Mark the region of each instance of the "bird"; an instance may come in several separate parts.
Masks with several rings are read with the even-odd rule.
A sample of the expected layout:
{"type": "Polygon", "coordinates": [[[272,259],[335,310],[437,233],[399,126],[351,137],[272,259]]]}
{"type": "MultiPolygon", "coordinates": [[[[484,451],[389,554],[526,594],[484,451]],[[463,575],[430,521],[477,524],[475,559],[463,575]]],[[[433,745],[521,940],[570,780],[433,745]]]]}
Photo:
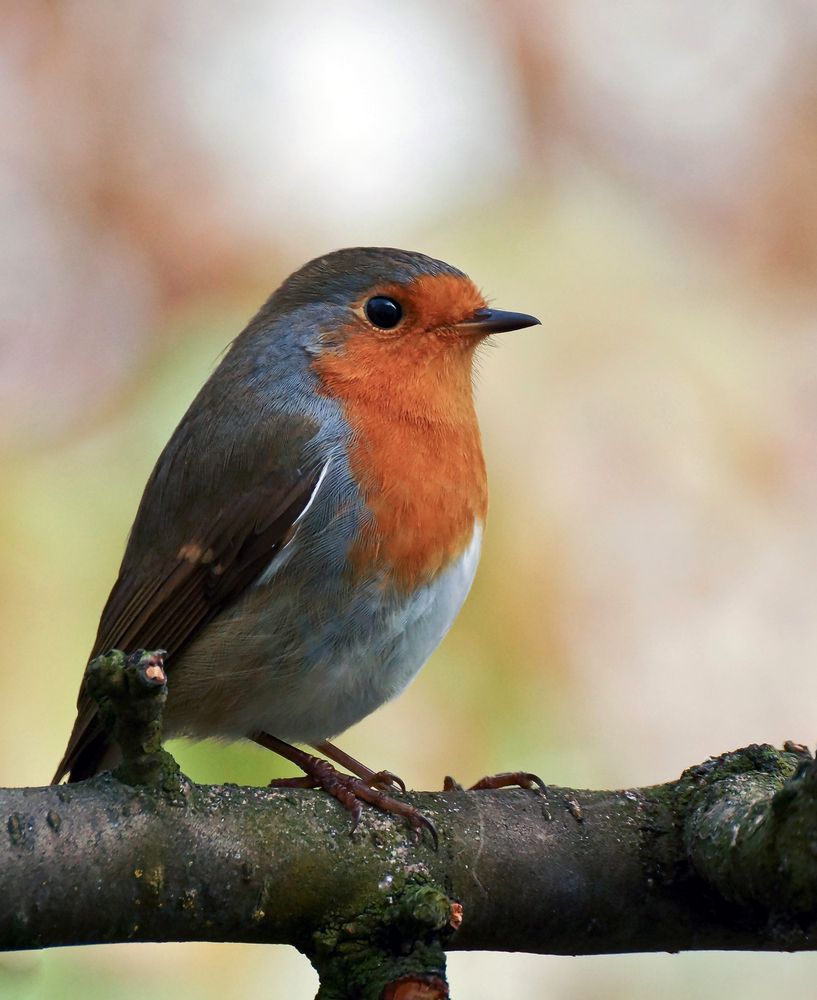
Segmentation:
{"type": "MultiPolygon", "coordinates": [[[[109,649],[163,648],[168,694],[163,718],[164,737],[252,739],[299,765],[304,777],[277,782],[324,788],[360,819],[361,801],[403,816],[417,832],[433,824],[397,795],[406,785],[389,771],[372,771],[329,741],[403,691],[447,633],[468,594],[477,568],[487,509],[486,470],[473,396],[474,356],[490,336],[540,324],[529,314],[494,309],[463,271],[421,253],[389,248],[360,247],[337,250],[310,261],[283,281],[231,345],[184,415],[148,478],[114,586],[102,612],[91,658],[109,649]]],[[[81,781],[116,763],[116,753],[83,682],[73,732],[51,783],[81,781]]]]}

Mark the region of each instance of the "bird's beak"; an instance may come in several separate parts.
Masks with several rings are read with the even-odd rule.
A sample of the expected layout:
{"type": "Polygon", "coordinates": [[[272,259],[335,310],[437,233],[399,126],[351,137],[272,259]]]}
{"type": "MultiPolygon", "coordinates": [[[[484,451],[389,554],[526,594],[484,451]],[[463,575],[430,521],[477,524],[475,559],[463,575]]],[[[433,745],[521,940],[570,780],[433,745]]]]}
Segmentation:
{"type": "Polygon", "coordinates": [[[515,312],[486,308],[477,310],[470,319],[457,324],[456,329],[464,335],[486,335],[517,330],[540,324],[540,320],[531,315],[515,312]]]}

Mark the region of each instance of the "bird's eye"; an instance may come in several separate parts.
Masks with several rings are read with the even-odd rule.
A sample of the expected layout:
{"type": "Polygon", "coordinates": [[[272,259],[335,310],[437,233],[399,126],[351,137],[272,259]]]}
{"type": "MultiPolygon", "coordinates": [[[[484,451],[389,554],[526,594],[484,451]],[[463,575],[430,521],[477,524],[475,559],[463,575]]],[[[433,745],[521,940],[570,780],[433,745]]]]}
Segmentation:
{"type": "Polygon", "coordinates": [[[385,296],[374,296],[366,302],[365,311],[368,320],[374,325],[382,329],[391,329],[397,326],[402,318],[402,307],[396,300],[385,296]]]}

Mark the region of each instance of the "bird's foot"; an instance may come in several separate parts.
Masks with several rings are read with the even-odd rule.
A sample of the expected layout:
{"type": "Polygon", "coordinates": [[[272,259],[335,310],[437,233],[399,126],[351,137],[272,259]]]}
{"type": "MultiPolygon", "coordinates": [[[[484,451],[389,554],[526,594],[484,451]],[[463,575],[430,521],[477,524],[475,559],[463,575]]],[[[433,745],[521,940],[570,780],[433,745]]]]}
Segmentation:
{"type": "MultiPolygon", "coordinates": [[[[533,773],[518,771],[514,772],[504,772],[484,777],[468,788],[469,791],[492,790],[510,787],[519,787],[525,789],[536,789],[544,793],[548,790],[543,780],[533,773]]],[[[444,780],[443,791],[464,790],[462,786],[451,776],[446,776],[444,780]]]]}
{"type": "Polygon", "coordinates": [[[407,789],[404,781],[397,775],[387,770],[382,770],[375,772],[331,742],[325,740],[313,745],[317,752],[345,768],[374,788],[385,792],[398,790],[404,793],[407,789]]]}
{"type": "Polygon", "coordinates": [[[389,790],[405,790],[402,781],[388,771],[373,772],[366,768],[366,778],[349,775],[339,771],[326,760],[312,755],[265,733],[256,733],[253,737],[254,741],[278,753],[295,764],[305,772],[304,777],[277,779],[270,782],[270,787],[297,787],[320,788],[335,798],[352,814],[351,832],[355,832],[362,814],[362,803],[366,803],[385,812],[401,817],[411,826],[415,841],[419,841],[425,828],[430,834],[435,850],[438,846],[438,834],[431,820],[409,803],[399,801],[385,792],[389,790]]]}
{"type": "MultiPolygon", "coordinates": [[[[372,788],[383,792],[394,791],[405,792],[406,788],[401,778],[388,771],[384,770],[379,772],[372,772],[371,776],[362,780],[372,788]]],[[[268,787],[275,788],[310,788],[319,787],[319,782],[313,777],[306,775],[301,777],[281,778],[274,779],[269,782],[268,787]]]]}

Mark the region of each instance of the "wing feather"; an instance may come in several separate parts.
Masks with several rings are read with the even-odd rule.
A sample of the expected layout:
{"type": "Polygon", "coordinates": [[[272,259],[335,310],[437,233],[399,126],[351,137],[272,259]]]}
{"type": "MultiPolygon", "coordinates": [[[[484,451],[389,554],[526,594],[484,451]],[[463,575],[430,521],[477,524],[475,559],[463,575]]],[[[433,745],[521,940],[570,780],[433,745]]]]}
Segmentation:
{"type": "MultiPolygon", "coordinates": [[[[169,652],[165,662],[170,671],[182,650],[217,613],[241,595],[263,572],[277,552],[287,543],[323,479],[327,461],[314,461],[303,470],[297,462],[317,428],[306,420],[272,428],[253,457],[236,450],[234,441],[223,448],[223,461],[217,462],[218,440],[205,456],[192,449],[184,435],[185,423],[196,425],[196,403],[159,460],[147,486],[117,580],[104,609],[91,658],[111,649],[162,648],[169,652]],[[212,465],[221,469],[218,485],[212,482],[212,465]]],[[[79,695],[77,720],[53,782],[69,772],[71,782],[94,774],[108,745],[94,705],[82,684],[79,695]]]]}

